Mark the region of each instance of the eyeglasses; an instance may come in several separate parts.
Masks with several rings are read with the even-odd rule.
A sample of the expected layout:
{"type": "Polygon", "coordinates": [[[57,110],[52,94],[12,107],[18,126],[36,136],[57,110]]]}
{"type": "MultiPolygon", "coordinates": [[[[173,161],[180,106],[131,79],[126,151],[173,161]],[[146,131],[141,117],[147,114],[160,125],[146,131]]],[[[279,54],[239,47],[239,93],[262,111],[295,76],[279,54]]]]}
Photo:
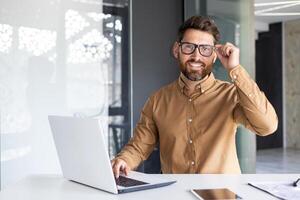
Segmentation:
{"type": "Polygon", "coordinates": [[[202,56],[207,57],[211,56],[215,48],[214,46],[210,45],[204,45],[200,44],[198,45],[193,43],[185,42],[180,42],[179,45],[181,48],[182,53],[188,55],[193,54],[197,47],[199,52],[202,56]]]}

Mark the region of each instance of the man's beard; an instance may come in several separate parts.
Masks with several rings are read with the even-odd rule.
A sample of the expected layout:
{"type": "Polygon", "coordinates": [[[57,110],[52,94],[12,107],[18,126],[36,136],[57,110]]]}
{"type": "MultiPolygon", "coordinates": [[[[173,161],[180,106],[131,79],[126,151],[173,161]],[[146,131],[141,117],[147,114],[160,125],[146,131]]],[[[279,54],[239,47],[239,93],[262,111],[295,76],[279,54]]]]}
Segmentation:
{"type": "Polygon", "coordinates": [[[186,69],[183,71],[182,72],[185,76],[186,77],[190,80],[193,81],[198,81],[202,79],[203,78],[202,74],[200,74],[196,72],[188,72],[186,69]]]}
{"type": "Polygon", "coordinates": [[[181,72],[185,75],[185,77],[192,81],[198,81],[202,79],[212,71],[212,67],[213,63],[209,66],[204,63],[200,61],[194,61],[194,59],[191,59],[184,63],[180,62],[179,64],[181,65],[180,68],[181,72]],[[190,66],[187,66],[189,62],[193,62],[201,64],[201,71],[197,70],[188,70],[188,67],[190,66]]]}

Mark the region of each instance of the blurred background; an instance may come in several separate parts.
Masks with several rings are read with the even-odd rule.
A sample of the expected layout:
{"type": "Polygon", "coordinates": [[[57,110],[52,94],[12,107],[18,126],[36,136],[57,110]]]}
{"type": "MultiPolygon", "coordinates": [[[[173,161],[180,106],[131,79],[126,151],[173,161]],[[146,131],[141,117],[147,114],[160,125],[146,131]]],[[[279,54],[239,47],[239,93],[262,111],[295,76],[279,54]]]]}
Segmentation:
{"type": "MultiPolygon", "coordinates": [[[[276,134],[265,137],[259,137],[242,127],[237,128],[237,147],[239,159],[243,173],[300,173],[300,65],[300,1],[260,0],[163,0],[38,0],[8,1],[0,0],[0,101],[1,187],[8,185],[30,174],[43,173],[62,173],[60,168],[47,117],[51,114],[98,118],[106,127],[107,148],[111,159],[127,143],[138,120],[142,106],[150,94],[162,86],[176,79],[179,74],[178,66],[169,52],[176,37],[177,30],[184,20],[193,15],[209,15],[214,19],[221,31],[221,42],[232,42],[241,49],[241,62],[274,106],[279,119],[279,126],[276,134]]],[[[159,149],[156,149],[147,161],[140,166],[138,170],[150,173],[160,173],[159,149]]],[[[213,68],[216,78],[229,81],[227,73],[218,61],[213,68]]]]}

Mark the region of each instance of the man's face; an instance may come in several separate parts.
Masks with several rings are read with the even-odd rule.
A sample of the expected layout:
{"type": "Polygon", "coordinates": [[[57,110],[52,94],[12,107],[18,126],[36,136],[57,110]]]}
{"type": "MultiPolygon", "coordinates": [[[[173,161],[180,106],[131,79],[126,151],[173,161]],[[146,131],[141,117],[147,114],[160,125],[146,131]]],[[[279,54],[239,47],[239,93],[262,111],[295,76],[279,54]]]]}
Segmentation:
{"type": "MultiPolygon", "coordinates": [[[[192,54],[185,54],[182,50],[180,45],[177,41],[174,46],[173,51],[174,57],[178,60],[181,72],[189,79],[193,81],[201,80],[203,78],[212,71],[212,67],[214,62],[216,58],[216,54],[214,51],[211,55],[207,57],[200,54],[198,47],[192,54]]],[[[194,29],[188,29],[185,33],[183,38],[180,44],[187,43],[185,42],[200,45],[207,45],[214,46],[214,39],[212,35],[206,32],[194,29]]]]}

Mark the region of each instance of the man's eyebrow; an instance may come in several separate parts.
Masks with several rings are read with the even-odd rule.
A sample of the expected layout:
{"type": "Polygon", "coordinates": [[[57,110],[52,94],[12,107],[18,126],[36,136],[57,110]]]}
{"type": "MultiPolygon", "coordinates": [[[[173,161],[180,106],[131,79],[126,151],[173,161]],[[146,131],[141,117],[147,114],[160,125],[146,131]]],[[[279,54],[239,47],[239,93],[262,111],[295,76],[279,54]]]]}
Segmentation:
{"type": "Polygon", "coordinates": [[[216,46],[213,44],[209,44],[205,43],[201,44],[202,43],[196,43],[185,41],[181,41],[181,43],[187,43],[199,45],[203,45],[216,46]]]}

